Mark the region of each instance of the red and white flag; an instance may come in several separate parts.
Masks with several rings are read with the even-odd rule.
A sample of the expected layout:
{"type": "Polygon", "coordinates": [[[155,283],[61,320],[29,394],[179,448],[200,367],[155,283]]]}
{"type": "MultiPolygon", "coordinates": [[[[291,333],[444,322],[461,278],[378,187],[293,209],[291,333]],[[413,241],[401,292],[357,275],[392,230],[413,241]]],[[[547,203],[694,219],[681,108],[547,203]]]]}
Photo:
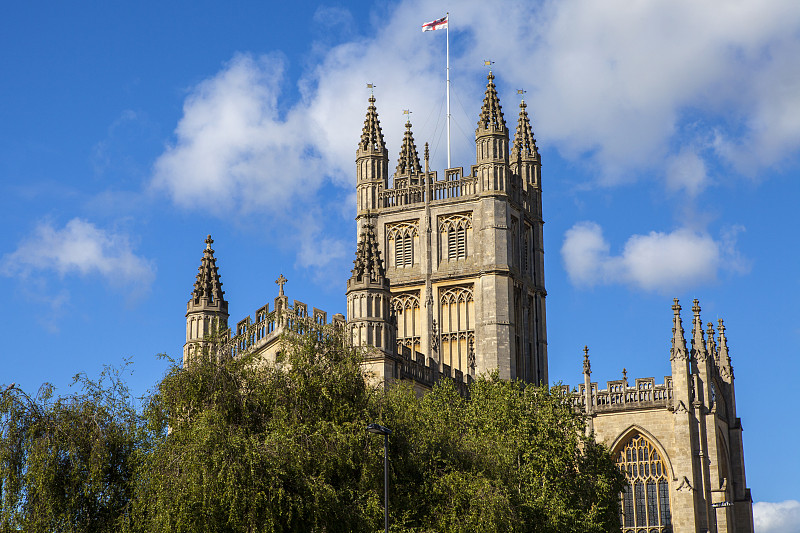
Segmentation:
{"type": "Polygon", "coordinates": [[[446,15],[439,19],[429,22],[422,24],[422,32],[439,30],[440,29],[448,29],[448,15],[446,15]]]}

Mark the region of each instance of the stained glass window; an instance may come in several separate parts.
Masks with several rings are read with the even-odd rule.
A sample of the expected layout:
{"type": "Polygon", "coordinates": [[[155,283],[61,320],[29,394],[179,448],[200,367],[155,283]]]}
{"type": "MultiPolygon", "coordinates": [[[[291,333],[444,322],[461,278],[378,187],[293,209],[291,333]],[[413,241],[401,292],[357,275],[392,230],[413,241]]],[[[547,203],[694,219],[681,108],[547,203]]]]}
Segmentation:
{"type": "Polygon", "coordinates": [[[668,480],[666,476],[666,467],[656,448],[643,435],[635,434],[617,455],[617,464],[626,475],[629,483],[622,492],[620,496],[622,532],[627,533],[672,533],[669,499],[668,480]]]}

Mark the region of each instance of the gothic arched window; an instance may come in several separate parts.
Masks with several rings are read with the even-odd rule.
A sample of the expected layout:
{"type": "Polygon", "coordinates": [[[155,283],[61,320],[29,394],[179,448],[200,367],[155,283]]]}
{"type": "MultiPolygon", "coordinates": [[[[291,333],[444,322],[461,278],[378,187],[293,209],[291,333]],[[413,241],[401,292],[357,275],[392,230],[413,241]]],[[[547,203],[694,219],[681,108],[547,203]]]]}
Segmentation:
{"type": "Polygon", "coordinates": [[[442,256],[449,261],[453,261],[466,258],[468,253],[468,234],[471,230],[472,226],[472,217],[470,212],[465,214],[455,214],[440,218],[439,227],[442,238],[445,253],[442,256]]]}
{"type": "Polygon", "coordinates": [[[470,371],[473,361],[470,353],[473,349],[474,339],[474,303],[471,287],[456,287],[445,288],[440,294],[441,360],[453,368],[466,373],[470,371]]]}
{"type": "Polygon", "coordinates": [[[408,293],[395,295],[391,301],[397,320],[397,341],[398,349],[401,350],[403,346],[408,347],[412,353],[420,350],[420,302],[418,296],[408,293]]]}
{"type": "Polygon", "coordinates": [[[397,268],[410,267],[414,264],[415,259],[414,254],[415,242],[418,236],[418,221],[412,221],[387,225],[387,237],[390,249],[389,257],[393,257],[393,266],[397,268]]]}
{"type": "Polygon", "coordinates": [[[617,458],[617,465],[625,473],[628,483],[622,492],[620,509],[622,529],[622,533],[672,533],[672,528],[669,498],[669,486],[666,465],[656,449],[644,436],[637,434],[621,449],[617,458]]]}

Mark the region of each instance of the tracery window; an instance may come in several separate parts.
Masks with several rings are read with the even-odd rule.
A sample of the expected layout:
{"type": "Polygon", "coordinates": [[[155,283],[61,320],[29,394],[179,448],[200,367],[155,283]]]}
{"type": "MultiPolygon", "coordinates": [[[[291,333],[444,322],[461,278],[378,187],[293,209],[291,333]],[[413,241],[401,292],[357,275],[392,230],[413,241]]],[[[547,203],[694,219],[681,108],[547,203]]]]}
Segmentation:
{"type": "Polygon", "coordinates": [[[474,342],[474,301],[471,287],[456,286],[446,288],[440,294],[441,356],[442,362],[465,373],[470,371],[471,353],[474,342]]]}
{"type": "Polygon", "coordinates": [[[453,261],[466,258],[468,253],[468,233],[471,233],[472,225],[472,217],[470,212],[463,214],[457,214],[441,217],[439,221],[439,230],[442,237],[445,252],[443,255],[449,261],[453,261]]]}
{"type": "Polygon", "coordinates": [[[417,295],[410,293],[404,293],[392,297],[392,304],[397,320],[397,341],[398,349],[402,349],[403,346],[408,347],[412,353],[421,349],[420,344],[420,301],[417,295]]]}
{"type": "Polygon", "coordinates": [[[411,221],[409,222],[403,222],[387,225],[387,238],[390,250],[388,256],[393,258],[394,263],[393,266],[397,268],[410,267],[414,264],[415,260],[414,254],[415,242],[418,238],[418,221],[411,221]]]}
{"type": "Polygon", "coordinates": [[[656,449],[644,436],[637,434],[622,448],[617,458],[617,464],[627,477],[628,483],[620,497],[620,508],[622,529],[622,533],[672,533],[671,515],[669,501],[669,488],[666,465],[656,449]]]}

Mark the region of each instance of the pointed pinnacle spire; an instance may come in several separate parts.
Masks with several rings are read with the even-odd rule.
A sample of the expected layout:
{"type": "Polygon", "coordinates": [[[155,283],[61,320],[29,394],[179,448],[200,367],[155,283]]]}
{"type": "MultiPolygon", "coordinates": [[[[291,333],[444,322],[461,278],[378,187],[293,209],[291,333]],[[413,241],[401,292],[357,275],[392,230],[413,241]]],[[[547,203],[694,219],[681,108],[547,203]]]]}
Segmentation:
{"type": "Polygon", "coordinates": [[[715,331],[712,322],[707,322],[706,339],[706,350],[709,356],[717,363],[719,362],[719,356],[715,339],[715,331]]]}
{"type": "Polygon", "coordinates": [[[353,278],[359,282],[364,280],[364,276],[368,277],[366,281],[381,283],[385,282],[385,272],[381,258],[377,240],[372,225],[366,225],[357,246],[356,257],[352,271],[353,278]]]}
{"type": "Polygon", "coordinates": [[[681,308],[679,301],[676,297],[672,308],[674,315],[672,333],[673,331],[671,360],[687,360],[687,347],[680,314],[681,308]]]}
{"type": "Polygon", "coordinates": [[[206,246],[204,252],[193,289],[192,294],[192,299],[198,304],[201,297],[207,298],[209,303],[220,301],[224,301],[224,293],[221,289],[222,284],[216,264],[216,260],[214,256],[214,251],[211,247],[214,241],[209,234],[205,241],[206,246]]]}
{"type": "Polygon", "coordinates": [[[725,333],[726,328],[725,327],[722,318],[718,319],[719,345],[719,355],[720,365],[723,375],[729,373],[730,377],[733,378],[733,370],[725,333]]]}
{"type": "Polygon", "coordinates": [[[487,77],[488,81],[478,123],[478,132],[488,130],[491,128],[497,131],[505,131],[506,125],[503,115],[496,88],[493,81],[494,77],[493,73],[490,71],[487,77]]]}
{"type": "Polygon", "coordinates": [[[588,353],[589,353],[588,345],[587,347],[585,344],[584,350],[583,371],[585,375],[590,375],[591,373],[591,367],[588,353]]]}
{"type": "Polygon", "coordinates": [[[523,99],[520,104],[520,112],[512,149],[511,160],[515,162],[518,158],[524,160],[536,159],[538,156],[538,152],[529,117],[526,109],[527,105],[523,99]]]}
{"type": "Polygon", "coordinates": [[[700,308],[698,299],[694,299],[692,309],[694,317],[693,320],[693,328],[692,349],[693,355],[698,362],[705,362],[708,356],[706,349],[704,337],[704,333],[700,316],[701,307],[700,308]]]}
{"type": "Polygon", "coordinates": [[[359,149],[365,151],[380,152],[385,150],[385,143],[380,124],[377,111],[375,105],[375,98],[372,94],[369,99],[369,104],[363,127],[361,138],[359,144],[359,149]]]}
{"type": "Polygon", "coordinates": [[[406,129],[399,157],[395,176],[417,174],[422,173],[422,169],[411,129],[411,123],[409,118],[406,123],[406,129]]]}

